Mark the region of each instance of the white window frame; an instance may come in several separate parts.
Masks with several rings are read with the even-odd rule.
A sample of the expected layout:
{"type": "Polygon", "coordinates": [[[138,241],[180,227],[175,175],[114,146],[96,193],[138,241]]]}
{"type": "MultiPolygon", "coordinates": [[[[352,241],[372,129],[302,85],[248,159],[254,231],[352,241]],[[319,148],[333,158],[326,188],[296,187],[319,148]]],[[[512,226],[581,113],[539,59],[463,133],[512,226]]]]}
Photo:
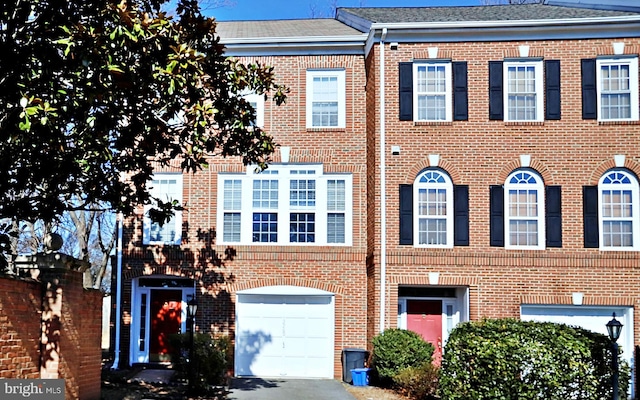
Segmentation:
{"type": "MultiPolygon", "coordinates": [[[[152,180],[147,185],[152,196],[159,198],[164,201],[177,200],[182,206],[183,202],[183,177],[181,173],[157,173],[153,175],[152,180]],[[175,179],[176,181],[177,190],[174,197],[165,196],[167,194],[153,187],[153,180],[161,180],[164,179],[175,179]]],[[[174,224],[176,235],[173,241],[157,241],[151,240],[151,232],[152,222],[148,215],[149,210],[154,206],[150,204],[144,206],[143,229],[143,245],[181,245],[182,225],[182,211],[176,210],[171,220],[166,222],[165,224],[174,224]]]]}
{"type": "Polygon", "coordinates": [[[453,223],[453,216],[454,212],[453,205],[453,182],[446,172],[440,169],[432,168],[423,171],[416,177],[413,187],[413,227],[414,247],[431,248],[453,248],[453,232],[454,228],[453,223]],[[421,190],[431,190],[429,189],[445,190],[445,215],[444,215],[446,230],[446,242],[443,244],[438,244],[420,243],[420,220],[426,218],[420,214],[420,198],[419,194],[421,190]],[[430,173],[438,173],[444,180],[444,182],[420,182],[423,177],[430,173]]]}
{"type": "Polygon", "coordinates": [[[544,69],[542,60],[505,60],[503,63],[503,90],[504,112],[504,120],[508,122],[539,122],[544,120],[544,81],[543,75],[544,69]],[[512,119],[509,112],[510,108],[509,99],[511,93],[509,83],[509,68],[534,67],[535,91],[536,98],[535,105],[535,118],[531,119],[512,119]]]}
{"type": "Polygon", "coordinates": [[[507,178],[504,185],[504,215],[505,249],[544,250],[546,246],[546,236],[545,199],[545,187],[542,178],[537,172],[527,169],[519,169],[512,172],[507,178]],[[510,190],[537,190],[536,216],[520,216],[512,217],[510,214],[510,190]],[[533,220],[537,221],[538,230],[537,231],[537,245],[520,245],[511,243],[511,236],[510,221],[513,220],[533,220]],[[535,183],[512,183],[510,182],[514,176],[523,173],[531,175],[536,181],[535,183]]]}
{"type": "Polygon", "coordinates": [[[254,94],[256,93],[250,93],[242,96],[247,102],[255,104],[255,116],[256,114],[255,125],[258,127],[263,128],[264,126],[265,102],[264,95],[254,94]]]}
{"type": "Polygon", "coordinates": [[[306,77],[306,128],[325,128],[329,129],[336,128],[346,128],[346,73],[344,69],[331,69],[327,70],[307,70],[306,77]],[[333,126],[317,126],[313,125],[313,108],[315,92],[314,89],[314,79],[319,77],[324,77],[337,78],[337,86],[338,92],[337,96],[338,108],[338,116],[337,125],[333,126]]]}
{"type": "Polygon", "coordinates": [[[598,121],[635,121],[639,120],[639,102],[638,79],[638,56],[626,57],[596,58],[596,74],[597,104],[597,117],[598,121]],[[629,118],[604,118],[602,114],[602,97],[603,93],[602,82],[602,67],[605,66],[614,66],[629,65],[629,81],[630,105],[631,109],[629,118]]]}
{"type": "Polygon", "coordinates": [[[218,173],[217,231],[220,244],[231,245],[254,245],[259,246],[280,245],[303,246],[351,246],[353,241],[353,175],[348,173],[337,173],[325,174],[322,164],[272,164],[262,173],[256,172],[255,166],[249,166],[245,173],[218,173]],[[224,180],[242,180],[241,235],[241,240],[237,242],[225,240],[224,229],[224,180]],[[290,217],[291,213],[315,213],[315,235],[314,242],[290,242],[290,217]],[[253,242],[253,214],[262,212],[277,213],[277,242],[253,242]],[[266,209],[253,207],[253,181],[266,179],[271,180],[278,180],[278,207],[266,209]],[[315,192],[316,196],[314,205],[302,205],[292,206],[290,199],[290,181],[304,179],[315,179],[315,192]],[[345,203],[344,210],[333,210],[328,207],[328,194],[327,186],[329,180],[343,180],[345,184],[345,203]],[[345,225],[344,243],[328,242],[328,214],[344,213],[345,225]],[[297,175],[291,171],[309,171],[309,174],[297,175]]]}
{"type": "Polygon", "coordinates": [[[598,183],[598,201],[599,245],[600,250],[607,251],[636,251],[640,250],[640,188],[639,183],[635,175],[624,169],[614,169],[606,172],[600,179],[598,183]],[[605,190],[627,190],[631,191],[631,216],[626,218],[609,218],[604,215],[603,205],[603,195],[605,190]],[[632,242],[632,246],[605,246],[604,237],[604,223],[607,221],[631,221],[632,242]],[[612,183],[610,184],[604,183],[605,178],[613,173],[621,174],[629,179],[631,183],[612,183]]]}
{"type": "Polygon", "coordinates": [[[452,65],[450,61],[439,60],[441,61],[422,61],[413,63],[413,109],[414,121],[421,122],[451,122],[453,114],[452,85],[452,65]],[[444,79],[445,87],[444,92],[440,92],[436,91],[432,92],[419,90],[419,70],[422,68],[428,68],[430,67],[444,67],[444,79]],[[419,118],[419,98],[423,96],[432,96],[435,95],[444,95],[445,117],[444,119],[439,119],[419,118]]]}

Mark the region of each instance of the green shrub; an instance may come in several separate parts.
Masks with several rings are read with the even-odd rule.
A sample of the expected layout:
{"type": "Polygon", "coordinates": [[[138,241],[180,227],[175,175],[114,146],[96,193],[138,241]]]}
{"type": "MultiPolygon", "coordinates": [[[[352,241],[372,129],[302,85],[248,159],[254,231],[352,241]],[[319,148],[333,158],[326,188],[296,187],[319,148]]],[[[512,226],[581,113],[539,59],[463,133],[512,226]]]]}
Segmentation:
{"type": "Polygon", "coordinates": [[[373,338],[373,351],[371,365],[374,371],[374,377],[378,378],[382,385],[387,385],[392,383],[394,377],[401,371],[408,367],[419,367],[426,363],[431,363],[434,350],[433,345],[424,341],[421,336],[414,332],[400,329],[388,329],[373,338]]]}
{"type": "Polygon", "coordinates": [[[419,366],[411,366],[402,370],[392,378],[396,389],[406,397],[417,400],[425,400],[434,399],[437,392],[438,384],[438,368],[428,361],[419,366]]]}
{"type": "MultiPolygon", "coordinates": [[[[512,319],[487,320],[459,324],[450,334],[444,353],[440,374],[439,393],[443,400],[483,400],[487,399],[516,400],[540,399],[551,400],[579,399],[584,400],[600,400],[612,397],[610,360],[611,350],[609,338],[583,329],[560,324],[529,322],[512,319]]],[[[627,363],[622,361],[620,375],[620,393],[627,393],[630,375],[627,363]]]]}
{"type": "MultiPolygon", "coordinates": [[[[224,336],[213,338],[210,334],[194,333],[194,339],[192,365],[194,373],[194,381],[190,383],[195,393],[204,393],[210,385],[222,385],[226,383],[226,374],[231,365],[230,361],[231,353],[231,343],[230,339],[224,336]]],[[[188,333],[171,335],[170,340],[170,344],[174,350],[172,357],[174,367],[182,374],[184,378],[188,378],[189,366],[189,344],[190,337],[188,333]]]]}

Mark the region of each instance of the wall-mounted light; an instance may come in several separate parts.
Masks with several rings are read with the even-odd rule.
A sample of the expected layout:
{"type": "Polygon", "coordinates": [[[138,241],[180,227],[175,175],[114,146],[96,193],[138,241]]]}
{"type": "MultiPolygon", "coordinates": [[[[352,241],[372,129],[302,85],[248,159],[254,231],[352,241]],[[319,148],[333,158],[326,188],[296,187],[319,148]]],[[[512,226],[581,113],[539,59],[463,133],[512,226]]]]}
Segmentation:
{"type": "Polygon", "coordinates": [[[400,155],[400,146],[395,145],[391,147],[392,155],[400,155]]]}

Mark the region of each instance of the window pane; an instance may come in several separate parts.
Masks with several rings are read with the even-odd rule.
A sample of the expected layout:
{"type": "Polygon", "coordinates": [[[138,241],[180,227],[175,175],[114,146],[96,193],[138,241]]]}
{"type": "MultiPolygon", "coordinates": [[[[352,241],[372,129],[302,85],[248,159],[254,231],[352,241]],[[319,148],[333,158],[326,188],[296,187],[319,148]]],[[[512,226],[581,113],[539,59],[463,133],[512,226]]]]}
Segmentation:
{"type": "Polygon", "coordinates": [[[315,242],[315,214],[311,213],[290,213],[290,243],[315,242]]]}
{"type": "Polygon", "coordinates": [[[509,225],[510,244],[516,246],[534,246],[538,245],[538,222],[535,220],[510,220],[509,225]]]}
{"type": "Polygon", "coordinates": [[[330,213],[327,217],[327,243],[345,243],[345,214],[341,213],[330,213]]]}
{"type": "MultiPolygon", "coordinates": [[[[633,197],[632,182],[627,174],[617,171],[611,171],[602,179],[601,188],[600,206],[603,231],[602,236],[603,240],[602,247],[633,247],[633,230],[634,224],[633,217],[633,197]]],[[[617,71],[611,70],[611,75],[615,75],[617,71]]]]}
{"type": "Polygon", "coordinates": [[[416,87],[417,109],[417,119],[422,120],[437,121],[446,120],[446,92],[447,88],[446,73],[446,65],[424,65],[417,67],[416,87]]]}
{"type": "Polygon", "coordinates": [[[277,242],[277,213],[253,213],[253,242],[277,242]]]}
{"type": "Polygon", "coordinates": [[[224,213],[223,234],[223,240],[226,242],[241,242],[241,213],[224,213]]]}
{"type": "Polygon", "coordinates": [[[322,77],[318,76],[313,78],[312,122],[313,126],[324,127],[338,126],[338,108],[339,99],[338,78],[335,76],[330,76],[322,77]]]}
{"type": "Polygon", "coordinates": [[[511,120],[535,120],[537,112],[537,99],[535,73],[535,66],[509,66],[507,69],[507,104],[508,118],[511,120]]]}
{"type": "Polygon", "coordinates": [[[424,245],[446,245],[446,219],[438,218],[420,218],[418,221],[418,243],[424,245]]]}
{"type": "Polygon", "coordinates": [[[223,206],[224,210],[241,210],[241,180],[224,180],[224,201],[223,206]]]}
{"type": "Polygon", "coordinates": [[[601,91],[600,96],[600,110],[602,119],[627,119],[631,118],[631,95],[630,68],[629,64],[611,64],[609,65],[601,65],[600,70],[600,87],[601,91]]]}
{"type": "Polygon", "coordinates": [[[332,211],[345,211],[345,189],[346,185],[344,180],[327,180],[327,210],[332,211]]]}
{"type": "Polygon", "coordinates": [[[290,206],[295,207],[311,207],[315,206],[316,202],[316,187],[315,180],[290,180],[290,206]]]}
{"type": "Polygon", "coordinates": [[[255,180],[253,183],[253,208],[278,209],[278,180],[255,180]]]}
{"type": "Polygon", "coordinates": [[[632,221],[603,221],[603,245],[606,247],[631,247],[633,243],[632,221]]]}

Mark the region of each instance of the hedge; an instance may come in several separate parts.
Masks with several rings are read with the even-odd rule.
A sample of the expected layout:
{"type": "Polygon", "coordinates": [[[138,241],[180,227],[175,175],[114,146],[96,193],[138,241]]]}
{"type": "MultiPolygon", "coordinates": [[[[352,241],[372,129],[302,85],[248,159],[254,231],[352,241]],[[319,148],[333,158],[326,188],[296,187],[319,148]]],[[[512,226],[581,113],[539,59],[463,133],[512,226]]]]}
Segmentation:
{"type": "MultiPolygon", "coordinates": [[[[612,397],[611,346],[608,337],[583,329],[562,324],[531,322],[510,319],[487,319],[460,324],[451,332],[444,351],[439,384],[440,395],[443,400],[541,400],[565,400],[569,399],[592,400],[608,399],[612,397]]],[[[625,360],[620,365],[620,394],[628,393],[630,370],[625,360]]]]}

